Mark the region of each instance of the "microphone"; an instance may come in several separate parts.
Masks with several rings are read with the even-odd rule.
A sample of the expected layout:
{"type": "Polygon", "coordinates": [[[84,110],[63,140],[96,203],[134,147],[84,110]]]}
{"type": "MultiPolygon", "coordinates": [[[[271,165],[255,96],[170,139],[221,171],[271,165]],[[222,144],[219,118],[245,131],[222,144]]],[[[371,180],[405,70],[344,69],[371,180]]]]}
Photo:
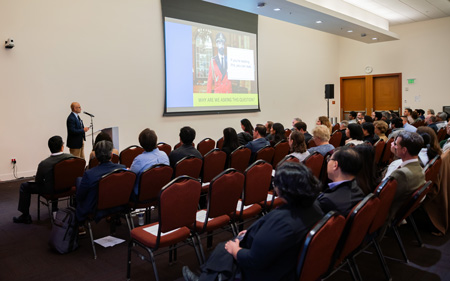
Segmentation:
{"type": "Polygon", "coordinates": [[[85,111],[83,111],[83,113],[91,117],[96,117],[94,115],[85,111]]]}

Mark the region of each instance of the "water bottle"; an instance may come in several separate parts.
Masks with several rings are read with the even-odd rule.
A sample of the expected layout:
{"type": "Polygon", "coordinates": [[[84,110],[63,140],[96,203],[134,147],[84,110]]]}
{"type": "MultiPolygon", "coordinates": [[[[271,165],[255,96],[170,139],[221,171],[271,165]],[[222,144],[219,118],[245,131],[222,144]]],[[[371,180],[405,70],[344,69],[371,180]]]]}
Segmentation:
{"type": "Polygon", "coordinates": [[[140,213],[138,213],[138,222],[139,226],[143,226],[144,224],[144,213],[142,212],[140,213]]]}

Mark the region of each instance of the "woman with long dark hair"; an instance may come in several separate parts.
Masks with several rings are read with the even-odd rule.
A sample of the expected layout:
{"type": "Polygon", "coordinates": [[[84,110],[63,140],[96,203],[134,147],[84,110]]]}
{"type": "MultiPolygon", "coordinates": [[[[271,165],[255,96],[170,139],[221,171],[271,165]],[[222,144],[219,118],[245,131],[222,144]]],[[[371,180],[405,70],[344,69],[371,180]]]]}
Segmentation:
{"type": "Polygon", "coordinates": [[[361,125],[351,123],[353,124],[349,124],[346,130],[346,135],[348,139],[345,142],[346,145],[352,144],[355,145],[355,146],[363,143],[363,136],[364,138],[363,131],[361,125]]]}
{"type": "Polygon", "coordinates": [[[307,145],[306,147],[305,139],[303,134],[296,130],[295,130],[290,134],[289,138],[289,142],[291,155],[296,157],[301,163],[308,156],[311,154],[307,151],[307,145]]]}
{"type": "Polygon", "coordinates": [[[273,139],[270,141],[272,146],[283,140],[286,140],[285,132],[284,127],[281,123],[274,123],[271,130],[271,134],[273,135],[273,139]]]}
{"type": "Polygon", "coordinates": [[[253,140],[253,134],[254,130],[252,125],[250,121],[247,119],[245,118],[240,121],[243,132],[240,132],[238,135],[239,144],[242,145],[244,145],[253,140]]]}

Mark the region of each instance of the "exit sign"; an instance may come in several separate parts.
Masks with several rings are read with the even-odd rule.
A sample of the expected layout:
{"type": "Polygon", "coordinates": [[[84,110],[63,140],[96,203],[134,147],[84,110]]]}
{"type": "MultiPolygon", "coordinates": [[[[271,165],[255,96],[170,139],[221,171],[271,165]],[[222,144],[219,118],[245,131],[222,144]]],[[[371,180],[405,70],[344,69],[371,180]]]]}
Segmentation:
{"type": "Polygon", "coordinates": [[[407,79],[409,85],[410,84],[414,84],[416,79],[415,78],[413,79],[407,79]]]}

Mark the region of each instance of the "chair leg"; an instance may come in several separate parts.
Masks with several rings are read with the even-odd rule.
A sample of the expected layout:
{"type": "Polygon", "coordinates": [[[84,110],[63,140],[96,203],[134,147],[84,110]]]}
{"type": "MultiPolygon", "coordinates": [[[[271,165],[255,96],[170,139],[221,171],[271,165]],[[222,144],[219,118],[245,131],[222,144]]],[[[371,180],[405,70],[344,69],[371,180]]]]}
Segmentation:
{"type": "Polygon", "coordinates": [[[202,245],[201,242],[200,236],[197,233],[193,234],[191,238],[193,243],[193,244],[196,254],[199,264],[200,265],[201,265],[205,262],[205,258],[202,245]],[[195,244],[197,243],[198,245],[195,244]]]}
{"type": "Polygon", "coordinates": [[[407,263],[409,262],[409,261],[407,257],[406,252],[404,246],[402,242],[402,240],[398,231],[397,226],[393,226],[392,228],[394,231],[398,244],[400,248],[406,264],[407,263]]]}
{"type": "Polygon", "coordinates": [[[353,267],[349,259],[347,259],[347,262],[346,260],[348,267],[349,271],[351,275],[353,281],[358,281],[358,279],[356,275],[353,267]]]}
{"type": "Polygon", "coordinates": [[[150,249],[146,247],[147,252],[148,251],[150,257],[150,261],[151,260],[154,271],[155,279],[157,281],[159,281],[159,276],[157,271],[156,264],[153,253],[150,249]]]}
{"type": "Polygon", "coordinates": [[[412,214],[408,217],[408,219],[410,222],[412,226],[416,236],[419,246],[419,247],[423,247],[423,242],[421,238],[421,236],[419,232],[415,223],[415,221],[412,214]]]}
{"type": "Polygon", "coordinates": [[[93,248],[94,259],[97,259],[97,256],[94,242],[92,230],[91,224],[88,220],[88,226],[91,242],[92,250],[93,248]]]}
{"type": "Polygon", "coordinates": [[[38,193],[37,204],[37,219],[39,222],[40,218],[40,196],[38,193]]]}
{"type": "Polygon", "coordinates": [[[131,238],[130,241],[128,245],[127,262],[127,274],[126,276],[127,280],[130,280],[131,270],[131,253],[133,245],[133,241],[131,238]]]}
{"type": "Polygon", "coordinates": [[[125,213],[125,217],[130,234],[132,229],[131,226],[131,221],[130,223],[131,219],[131,215],[129,213],[125,213]]]}
{"type": "Polygon", "coordinates": [[[208,232],[207,235],[207,249],[210,249],[212,247],[213,239],[212,232],[208,232]]]}
{"type": "Polygon", "coordinates": [[[381,264],[383,268],[384,273],[386,277],[386,280],[390,281],[391,280],[392,280],[390,273],[390,272],[387,266],[386,261],[383,254],[382,253],[380,246],[376,238],[373,238],[372,243],[376,251],[379,258],[381,264]]]}
{"type": "Polygon", "coordinates": [[[51,207],[52,202],[51,200],[47,200],[47,206],[50,219],[51,224],[53,224],[53,215],[50,205],[51,207]]]}
{"type": "Polygon", "coordinates": [[[350,259],[350,263],[351,263],[354,269],[356,274],[357,280],[361,280],[362,281],[362,278],[358,267],[355,260],[354,256],[353,255],[350,259]]]}

